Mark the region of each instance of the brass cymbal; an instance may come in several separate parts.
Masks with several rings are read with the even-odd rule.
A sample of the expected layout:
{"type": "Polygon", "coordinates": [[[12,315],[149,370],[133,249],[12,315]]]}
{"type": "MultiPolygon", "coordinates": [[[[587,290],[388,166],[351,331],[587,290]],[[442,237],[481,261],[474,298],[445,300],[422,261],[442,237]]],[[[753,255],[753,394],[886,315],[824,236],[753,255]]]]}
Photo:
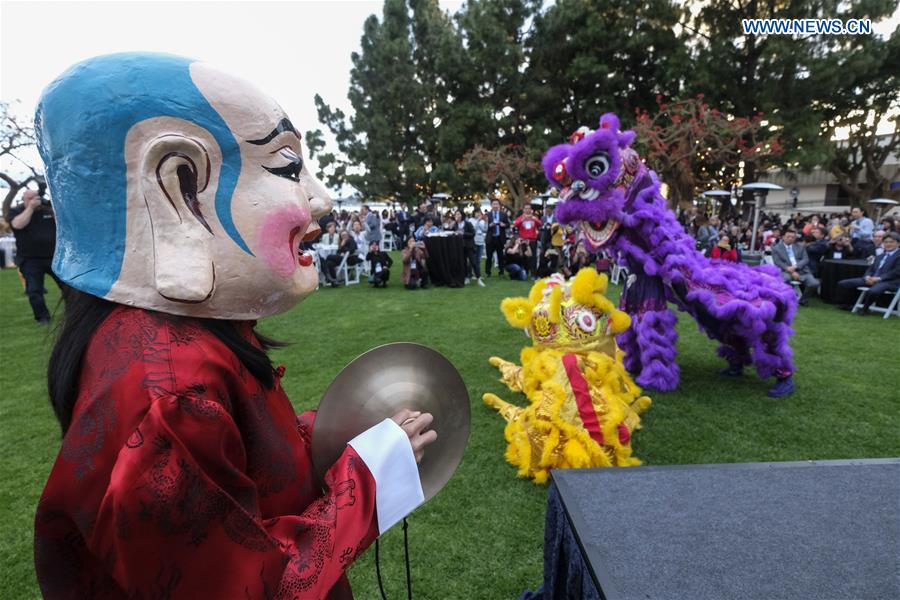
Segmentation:
{"type": "Polygon", "coordinates": [[[341,371],[327,389],[317,411],[312,433],[312,459],[316,474],[322,482],[325,472],[340,457],[346,445],[352,438],[405,408],[430,413],[435,417],[430,428],[438,432],[437,440],[426,447],[423,458],[418,465],[421,483],[426,501],[436,495],[449,480],[463,456],[470,429],[470,403],[466,387],[456,368],[440,353],[423,345],[402,342],[389,344],[374,348],[356,358],[341,371]]]}

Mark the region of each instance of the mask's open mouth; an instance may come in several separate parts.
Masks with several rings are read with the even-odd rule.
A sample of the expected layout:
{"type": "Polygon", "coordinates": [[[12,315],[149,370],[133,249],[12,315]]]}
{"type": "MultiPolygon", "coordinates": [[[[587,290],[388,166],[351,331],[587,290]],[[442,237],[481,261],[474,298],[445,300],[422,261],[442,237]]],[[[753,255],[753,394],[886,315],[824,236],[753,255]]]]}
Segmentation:
{"type": "Polygon", "coordinates": [[[297,262],[300,267],[308,267],[312,265],[314,261],[312,252],[308,250],[301,250],[299,247],[300,243],[313,240],[320,234],[320,228],[316,223],[312,223],[304,230],[299,227],[292,228],[289,238],[289,242],[292,255],[296,256],[297,262]]]}
{"type": "Polygon", "coordinates": [[[560,192],[559,197],[561,201],[575,200],[590,201],[596,200],[600,195],[600,190],[592,188],[584,189],[579,192],[570,187],[564,187],[560,192]]]}
{"type": "Polygon", "coordinates": [[[617,221],[611,219],[604,222],[597,223],[593,223],[586,221],[580,221],[581,229],[586,239],[593,248],[598,248],[606,244],[611,238],[621,224],[617,221]]]}

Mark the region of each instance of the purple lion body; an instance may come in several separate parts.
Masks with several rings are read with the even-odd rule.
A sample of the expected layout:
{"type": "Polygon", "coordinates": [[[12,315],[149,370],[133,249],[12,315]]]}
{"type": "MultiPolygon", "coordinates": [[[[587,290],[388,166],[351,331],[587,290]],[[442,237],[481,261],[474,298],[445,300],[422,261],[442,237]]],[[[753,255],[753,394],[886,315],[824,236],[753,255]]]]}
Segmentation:
{"type": "Polygon", "coordinates": [[[632,131],[620,132],[616,115],[604,114],[596,132],[576,131],[569,143],[552,147],[541,161],[549,182],[562,190],[555,214],[559,222],[579,226],[590,250],[607,249],[633,273],[621,300],[621,307],[632,316],[633,326],[616,340],[626,353],[625,364],[641,385],[663,391],[677,388],[680,376],[676,360],[676,314],[667,307],[671,301],[694,318],[703,332],[722,343],[717,352],[734,367],[754,364],[760,377],[789,377],[794,370],[790,345],[791,325],[797,309],[797,297],[772,266],[751,267],[743,264],[708,259],[695,249],[695,241],[684,232],[660,192],[660,183],[655,173],[647,169],[630,145],[636,135],[632,131]]]}

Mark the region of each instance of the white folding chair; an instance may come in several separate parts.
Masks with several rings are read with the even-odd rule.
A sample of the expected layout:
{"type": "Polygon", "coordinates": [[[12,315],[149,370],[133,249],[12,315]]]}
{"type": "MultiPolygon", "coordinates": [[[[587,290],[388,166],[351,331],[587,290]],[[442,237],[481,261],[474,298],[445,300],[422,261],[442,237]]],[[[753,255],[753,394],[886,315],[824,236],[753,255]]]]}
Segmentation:
{"type": "MultiPolygon", "coordinates": [[[[887,319],[892,315],[900,316],[900,291],[888,291],[882,293],[893,297],[887,308],[879,307],[873,303],[869,308],[870,312],[884,313],[883,319],[887,319]]],[[[863,300],[866,293],[870,288],[866,286],[861,286],[856,288],[860,293],[851,311],[852,313],[856,313],[862,308],[864,304],[863,300]]]]}
{"type": "Polygon", "coordinates": [[[380,251],[389,251],[393,250],[394,246],[394,237],[392,231],[384,230],[382,236],[380,244],[380,251]]]}
{"type": "Polygon", "coordinates": [[[628,268],[622,265],[616,264],[613,265],[610,281],[614,284],[618,286],[620,278],[627,279],[629,272],[628,268]]]}
{"type": "Polygon", "coordinates": [[[363,263],[358,263],[355,265],[348,265],[348,261],[349,253],[344,254],[341,262],[336,269],[336,274],[339,279],[342,272],[343,274],[344,281],[347,286],[354,284],[358,284],[360,280],[360,271],[363,263]]]}

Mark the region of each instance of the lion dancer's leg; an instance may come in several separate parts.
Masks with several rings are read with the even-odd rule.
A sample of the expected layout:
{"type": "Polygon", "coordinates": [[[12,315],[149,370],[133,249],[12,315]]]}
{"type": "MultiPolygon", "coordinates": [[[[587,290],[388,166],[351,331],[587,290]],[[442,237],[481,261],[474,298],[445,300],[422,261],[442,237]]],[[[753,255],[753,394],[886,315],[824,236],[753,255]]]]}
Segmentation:
{"type": "Polygon", "coordinates": [[[793,393],[795,388],[792,378],[795,369],[789,342],[792,332],[788,324],[781,322],[767,323],[767,328],[760,341],[756,346],[754,354],[756,367],[759,376],[764,379],[772,375],[776,377],[776,384],[766,392],[771,397],[777,398],[787,396],[793,393]]]}
{"type": "Polygon", "coordinates": [[[493,356],[489,358],[489,364],[497,368],[501,375],[501,379],[511,391],[518,392],[522,391],[522,367],[499,357],[493,356]]]}
{"type": "Polygon", "coordinates": [[[667,305],[664,286],[661,279],[640,274],[632,281],[631,277],[619,305],[633,318],[631,328],[617,337],[617,342],[625,354],[623,362],[627,370],[635,375],[635,381],[641,386],[650,390],[669,391],[676,389],[680,379],[680,371],[676,362],[676,346],[678,335],[676,330],[677,316],[667,305]]]}
{"type": "Polygon", "coordinates": [[[728,362],[728,366],[718,371],[720,375],[733,376],[737,377],[742,375],[744,366],[751,364],[752,360],[749,347],[745,338],[741,336],[728,332],[722,334],[721,343],[716,353],[728,362]]]}

